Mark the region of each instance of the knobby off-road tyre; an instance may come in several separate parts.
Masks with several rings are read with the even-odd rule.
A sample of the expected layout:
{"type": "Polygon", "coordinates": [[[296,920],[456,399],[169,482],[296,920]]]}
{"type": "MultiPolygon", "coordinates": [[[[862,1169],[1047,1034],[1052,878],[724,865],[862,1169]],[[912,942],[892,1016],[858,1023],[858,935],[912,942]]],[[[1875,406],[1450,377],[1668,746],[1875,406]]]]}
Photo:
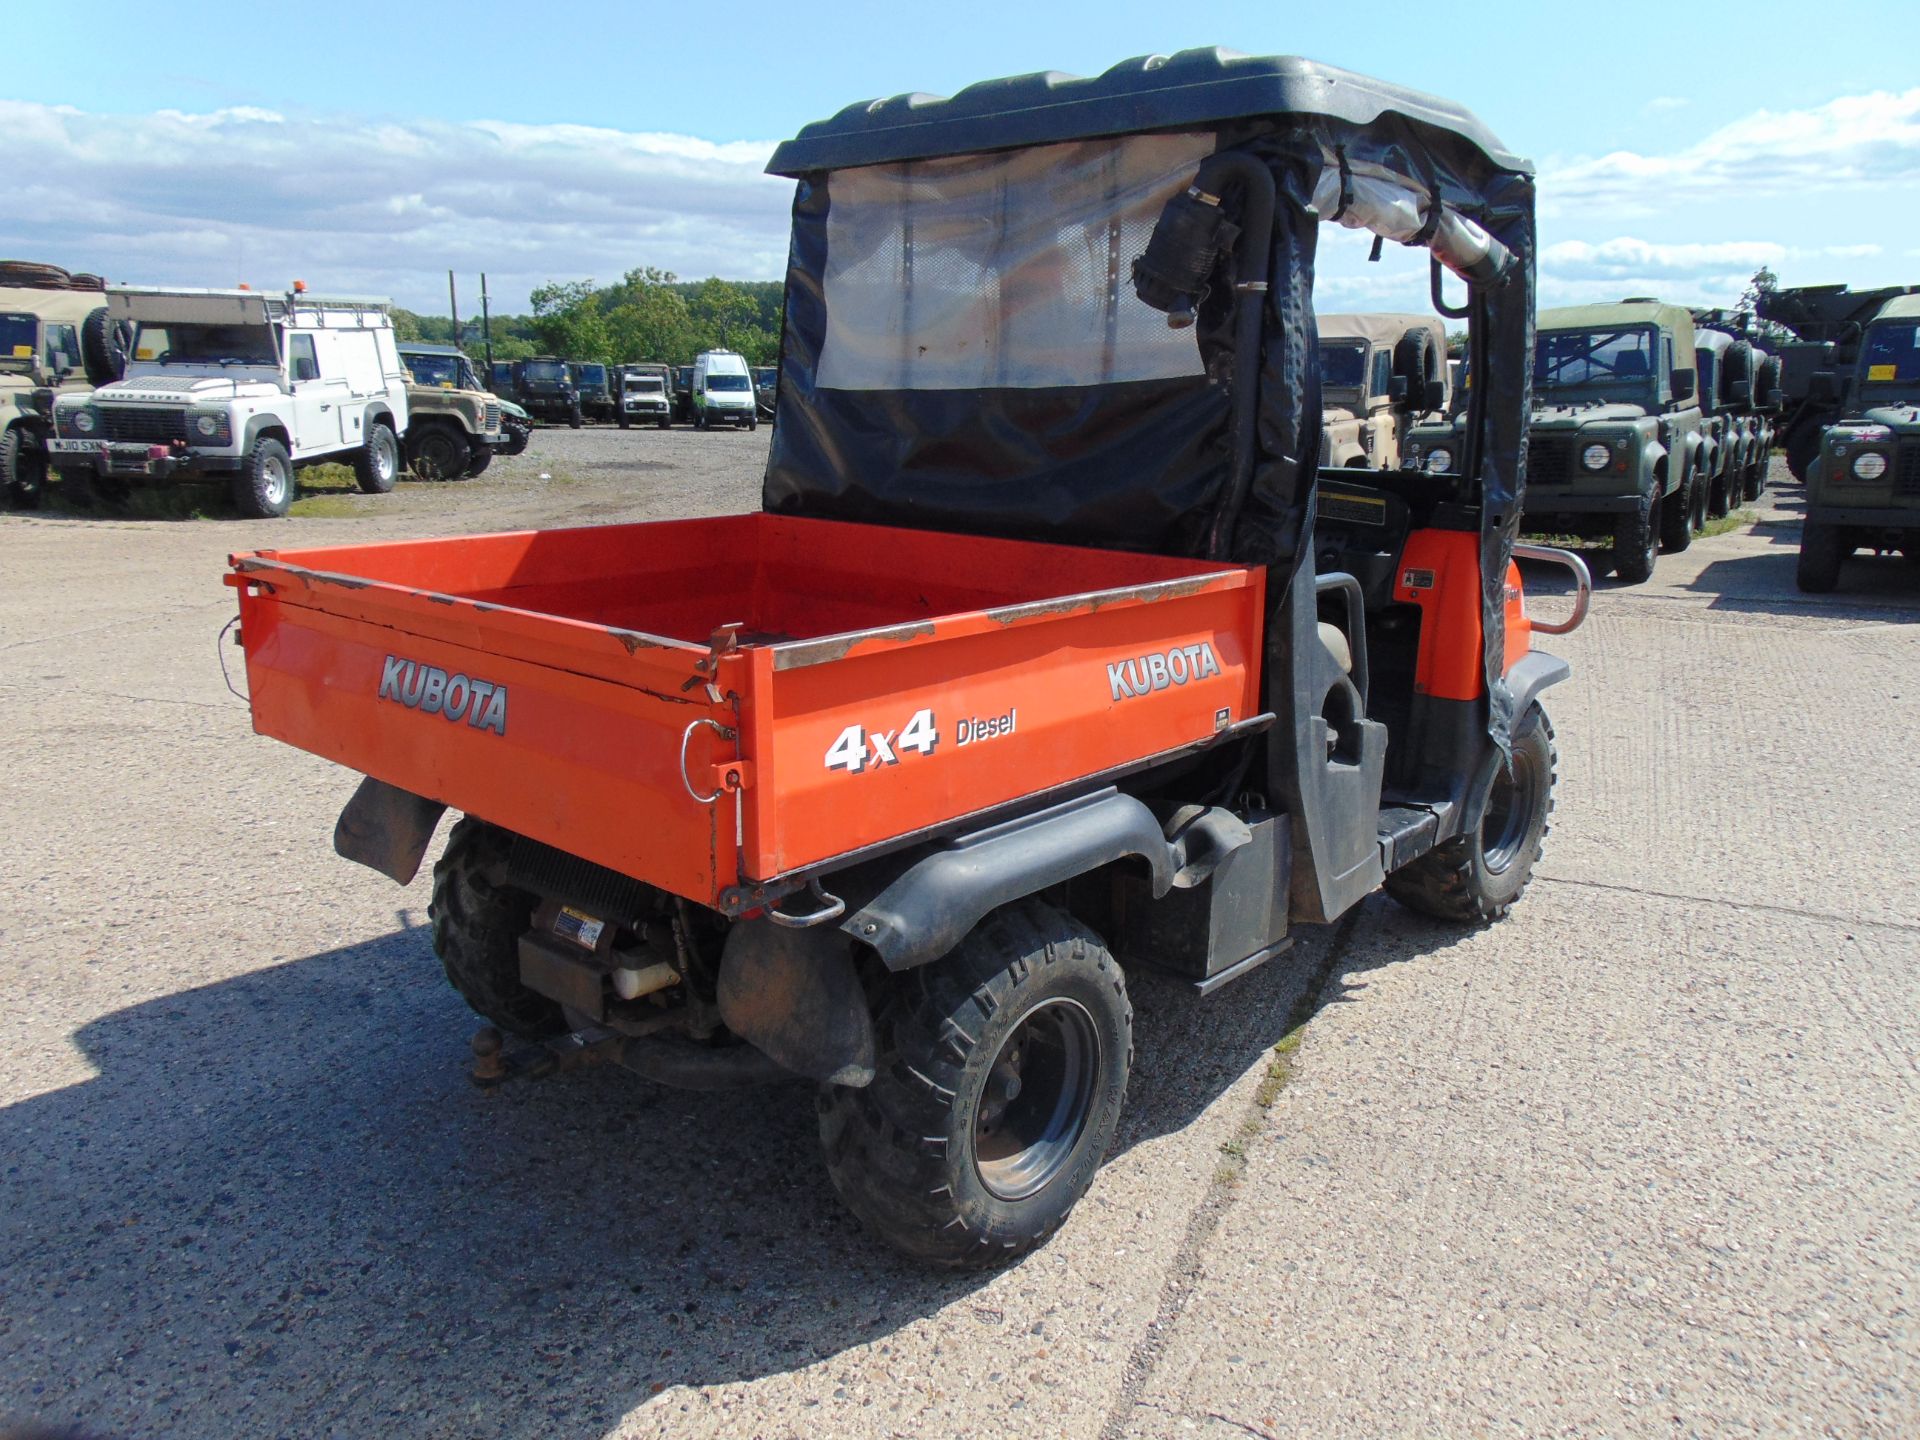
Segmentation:
{"type": "Polygon", "coordinates": [[[558,1004],[524,986],[519,978],[518,939],[529,927],[536,901],[532,895],[506,885],[503,878],[509,838],[505,832],[471,817],[462,817],[453,827],[444,853],[435,866],[429,913],[433,947],[452,986],[477,1014],[510,1034],[533,1039],[564,1033],[568,1027],[558,1004]]]}
{"type": "Polygon", "coordinates": [[[1689,471],[1683,478],[1678,489],[1662,498],[1659,519],[1660,548],[1667,553],[1681,553],[1690,547],[1694,533],[1695,489],[1697,477],[1689,471]]]}
{"type": "Polygon", "coordinates": [[[19,427],[11,427],[0,435],[0,490],[7,505],[17,510],[27,511],[40,509],[47,471],[45,452],[27,445],[25,435],[19,427]]]}
{"type": "Polygon", "coordinates": [[[127,358],[121,335],[104,306],[90,312],[83,323],[81,334],[81,346],[83,366],[88,382],[97,387],[117,382],[123,378],[127,358]]]}
{"type": "Polygon", "coordinates": [[[1651,578],[1659,548],[1659,528],[1660,497],[1657,493],[1644,504],[1615,521],[1614,568],[1619,579],[1626,584],[1642,584],[1651,578]]]}
{"type": "Polygon", "coordinates": [[[1820,452],[1823,427],[1815,421],[1804,417],[1792,425],[1786,433],[1782,447],[1785,451],[1791,476],[1794,480],[1804,483],[1810,466],[1817,458],[1820,452]]]}
{"type": "Polygon", "coordinates": [[[1810,522],[1804,522],[1800,551],[1796,567],[1796,587],[1804,593],[1817,594],[1831,593],[1838,585],[1841,567],[1852,547],[1845,545],[1838,527],[1810,522]]]}
{"type": "Polygon", "coordinates": [[[1410,405],[1416,410],[1423,404],[1422,387],[1427,383],[1438,378],[1438,358],[1435,353],[1430,332],[1424,326],[1406,331],[1396,343],[1393,356],[1393,372],[1407,379],[1410,405]]]}
{"type": "Polygon", "coordinates": [[[906,1255],[945,1269],[984,1269],[1008,1263],[1046,1241],[1091,1184],[1117,1127],[1132,1061],[1132,1015],[1121,971],[1099,939],[1073,919],[1042,903],[1024,900],[992,913],[942,961],[886,979],[876,1018],[877,1074],[867,1088],[823,1087],[819,1104],[820,1131],[829,1177],[845,1204],[866,1227],[906,1255]]]}
{"type": "Polygon", "coordinates": [[[452,426],[436,420],[409,427],[405,443],[408,467],[418,478],[429,481],[456,480],[467,472],[469,457],[469,447],[466,435],[452,426]]]}
{"type": "Polygon", "coordinates": [[[626,411],[622,408],[618,415],[617,419],[618,427],[623,430],[630,429],[630,419],[626,411]]]}
{"type": "Polygon", "coordinates": [[[256,441],[245,457],[242,468],[234,478],[233,490],[236,508],[245,518],[280,518],[287,515],[295,493],[294,471],[287,448],[278,439],[263,437],[256,441]]]}
{"type": "Polygon", "coordinates": [[[482,440],[472,440],[469,445],[468,461],[463,477],[469,479],[477,477],[489,467],[494,456],[493,448],[482,440]]]}
{"type": "Polygon", "coordinates": [[[505,428],[509,439],[504,451],[507,456],[514,456],[522,453],[527,449],[532,433],[532,427],[530,422],[524,425],[517,423],[505,428]]]}
{"type": "Polygon", "coordinates": [[[1706,518],[1719,519],[1729,514],[1738,502],[1738,492],[1744,483],[1739,472],[1734,469],[1730,461],[1723,463],[1721,474],[1711,483],[1706,506],[1706,518]]]}
{"type": "Polygon", "coordinates": [[[1497,764],[1485,790],[1485,810],[1481,824],[1471,833],[1453,839],[1386,878],[1386,893],[1411,910],[1443,920],[1480,926],[1504,918],[1525,891],[1549,833],[1557,774],[1557,752],[1551,725],[1539,705],[1531,705],[1513,729],[1511,771],[1497,764]]]}
{"type": "Polygon", "coordinates": [[[569,429],[581,429],[584,422],[583,413],[580,406],[576,403],[570,407],[568,418],[569,429]]]}
{"type": "Polygon", "coordinates": [[[393,491],[400,469],[400,446],[392,429],[383,421],[369,422],[365,442],[354,455],[353,464],[357,486],[363,493],[384,494],[393,491]]]}

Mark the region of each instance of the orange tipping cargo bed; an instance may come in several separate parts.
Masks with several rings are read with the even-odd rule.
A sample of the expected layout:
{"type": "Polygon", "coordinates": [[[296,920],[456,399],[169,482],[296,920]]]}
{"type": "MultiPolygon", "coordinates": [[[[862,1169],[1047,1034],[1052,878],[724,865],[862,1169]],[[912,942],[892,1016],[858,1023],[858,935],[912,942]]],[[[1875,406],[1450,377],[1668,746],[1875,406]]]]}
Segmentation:
{"type": "Polygon", "coordinates": [[[1202,561],[756,514],[717,518],[241,554],[231,558],[256,731],[703,904],[733,912],[749,907],[763,885],[1023,799],[1186,751],[1257,719],[1263,578],[1259,570],[1202,561]]]}

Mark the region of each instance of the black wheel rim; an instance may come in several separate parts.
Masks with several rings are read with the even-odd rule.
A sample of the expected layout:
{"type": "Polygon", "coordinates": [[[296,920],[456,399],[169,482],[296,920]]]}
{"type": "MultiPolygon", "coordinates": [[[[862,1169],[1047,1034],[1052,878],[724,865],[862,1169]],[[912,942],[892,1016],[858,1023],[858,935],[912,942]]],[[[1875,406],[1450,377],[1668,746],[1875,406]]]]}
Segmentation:
{"type": "Polygon", "coordinates": [[[1018,1201],[1040,1192],[1066,1168],[1086,1128],[1092,1108],[1100,1057],[1100,1040],[1090,1012],[1076,1000],[1058,997],[1043,1002],[1024,1016],[1003,1045],[986,1077],[974,1128],[975,1165],[986,1189],[1001,1200],[1018,1201]]]}
{"type": "Polygon", "coordinates": [[[1481,826],[1482,852],[1487,870],[1494,874],[1504,873],[1517,862],[1530,833],[1541,779],[1532,754],[1516,746],[1512,754],[1511,772],[1496,768],[1481,826]]]}

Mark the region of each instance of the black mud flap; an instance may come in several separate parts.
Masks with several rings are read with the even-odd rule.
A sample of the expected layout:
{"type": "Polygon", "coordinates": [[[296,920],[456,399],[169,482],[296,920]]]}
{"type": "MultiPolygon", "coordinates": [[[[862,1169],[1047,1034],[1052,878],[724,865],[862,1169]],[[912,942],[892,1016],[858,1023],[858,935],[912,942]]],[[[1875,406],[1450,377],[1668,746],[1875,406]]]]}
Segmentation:
{"type": "Polygon", "coordinates": [[[333,837],[337,854],[373,869],[404,885],[411,883],[446,805],[366,776],[340,814],[333,837]]]}
{"type": "Polygon", "coordinates": [[[735,923],[726,941],[717,988],[717,1006],[727,1027],[789,1071],[827,1083],[858,1087],[867,1085],[875,1074],[876,1048],[871,1018],[846,935],[831,926],[786,929],[763,919],[735,923]]]}

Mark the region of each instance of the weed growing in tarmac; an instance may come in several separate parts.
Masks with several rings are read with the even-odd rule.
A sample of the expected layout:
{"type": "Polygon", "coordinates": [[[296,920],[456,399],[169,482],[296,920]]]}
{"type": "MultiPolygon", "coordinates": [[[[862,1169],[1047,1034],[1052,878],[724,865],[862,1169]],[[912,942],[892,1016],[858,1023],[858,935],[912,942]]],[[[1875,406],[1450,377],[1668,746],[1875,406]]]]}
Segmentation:
{"type": "Polygon", "coordinates": [[[1744,529],[1756,522],[1759,518],[1757,512],[1750,509],[1739,509],[1717,519],[1708,519],[1701,533],[1703,537],[1712,537],[1728,533],[1738,529],[1744,529]]]}

